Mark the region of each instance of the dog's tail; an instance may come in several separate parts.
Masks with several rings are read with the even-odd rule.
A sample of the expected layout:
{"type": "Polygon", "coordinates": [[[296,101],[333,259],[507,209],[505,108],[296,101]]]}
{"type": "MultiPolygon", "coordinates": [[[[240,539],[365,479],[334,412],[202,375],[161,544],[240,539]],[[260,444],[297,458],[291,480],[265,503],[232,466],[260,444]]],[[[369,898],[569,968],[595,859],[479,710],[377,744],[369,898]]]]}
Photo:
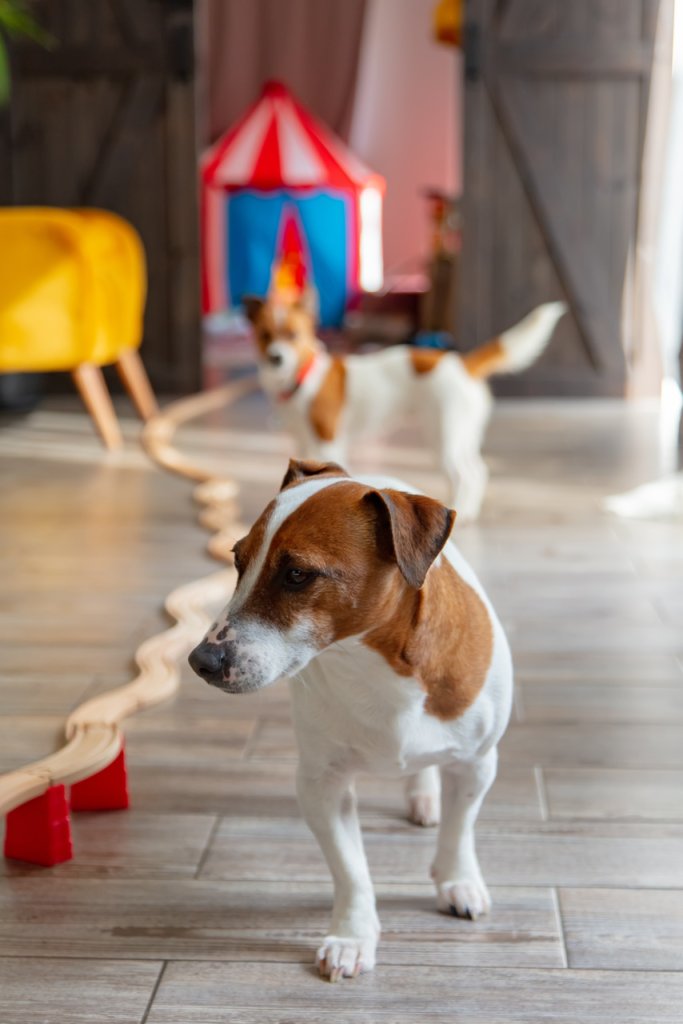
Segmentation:
{"type": "Polygon", "coordinates": [[[541,355],[551,338],[556,324],[568,308],[564,302],[558,301],[543,304],[537,307],[522,320],[496,338],[460,356],[468,373],[475,378],[485,378],[498,373],[512,373],[520,371],[528,367],[541,355]]]}

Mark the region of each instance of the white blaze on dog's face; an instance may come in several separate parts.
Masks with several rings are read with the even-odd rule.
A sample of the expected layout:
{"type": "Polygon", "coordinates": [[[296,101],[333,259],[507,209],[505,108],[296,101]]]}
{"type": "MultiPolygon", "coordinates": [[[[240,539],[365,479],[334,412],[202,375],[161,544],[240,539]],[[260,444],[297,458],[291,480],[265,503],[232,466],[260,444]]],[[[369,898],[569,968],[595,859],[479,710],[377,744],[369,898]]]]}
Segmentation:
{"type": "Polygon", "coordinates": [[[255,338],[259,351],[259,373],[262,386],[269,394],[283,394],[295,388],[301,371],[315,356],[320,349],[320,344],[315,335],[315,318],[309,300],[303,299],[293,305],[278,304],[269,299],[245,298],[244,305],[249,319],[253,325],[255,338]]]}
{"type": "Polygon", "coordinates": [[[232,600],[190,657],[191,667],[210,683],[230,693],[244,693],[270,684],[280,677],[294,675],[330,644],[350,636],[362,634],[386,621],[406,587],[419,589],[429,568],[449,535],[454,515],[432,499],[390,491],[381,492],[351,480],[341,467],[330,464],[292,462],[278,497],[270,503],[249,532],[234,548],[238,580],[232,600]]]}

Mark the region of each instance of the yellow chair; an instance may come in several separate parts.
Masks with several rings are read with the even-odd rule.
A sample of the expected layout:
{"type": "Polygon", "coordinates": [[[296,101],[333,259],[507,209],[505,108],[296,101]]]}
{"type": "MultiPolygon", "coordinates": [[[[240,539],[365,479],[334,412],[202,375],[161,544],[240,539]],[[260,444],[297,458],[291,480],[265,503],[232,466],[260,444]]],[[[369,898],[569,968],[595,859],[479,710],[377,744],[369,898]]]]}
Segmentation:
{"type": "Polygon", "coordinates": [[[138,350],[142,337],[146,284],[144,249],[134,228],[121,218],[107,211],[17,207],[0,209],[0,373],[69,370],[107,448],[118,448],[122,441],[119,425],[100,367],[114,363],[141,417],[147,420],[158,408],[138,350]]]}

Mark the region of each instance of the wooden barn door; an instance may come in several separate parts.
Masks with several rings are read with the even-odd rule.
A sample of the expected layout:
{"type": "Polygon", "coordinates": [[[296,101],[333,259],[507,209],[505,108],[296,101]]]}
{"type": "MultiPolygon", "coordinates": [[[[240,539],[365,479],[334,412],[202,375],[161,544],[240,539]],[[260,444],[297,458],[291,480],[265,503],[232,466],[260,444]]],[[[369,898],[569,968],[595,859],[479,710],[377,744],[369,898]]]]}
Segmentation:
{"type": "Polygon", "coordinates": [[[624,351],[634,328],[632,286],[640,197],[642,160],[656,24],[661,0],[467,0],[465,60],[464,225],[458,319],[463,348],[496,334],[542,300],[565,297],[572,312],[559,325],[552,343],[540,361],[522,376],[500,379],[494,387],[505,394],[623,395],[626,377],[624,351]]]}
{"type": "Polygon", "coordinates": [[[3,203],[104,207],[128,218],[141,234],[147,254],[150,281],[142,355],[157,390],[188,391],[198,387],[200,362],[196,168],[192,0],[42,0],[31,5],[36,16],[57,40],[51,52],[30,44],[18,46],[13,50],[13,90],[10,110],[5,113],[0,154],[0,199],[3,203]]]}

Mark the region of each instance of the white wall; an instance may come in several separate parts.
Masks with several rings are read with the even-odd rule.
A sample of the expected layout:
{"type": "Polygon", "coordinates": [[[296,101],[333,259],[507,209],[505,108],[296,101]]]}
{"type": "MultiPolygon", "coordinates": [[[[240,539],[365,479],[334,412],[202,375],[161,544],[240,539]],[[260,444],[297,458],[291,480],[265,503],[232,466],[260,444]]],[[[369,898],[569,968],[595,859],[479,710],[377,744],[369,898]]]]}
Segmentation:
{"type": "Polygon", "coordinates": [[[414,270],[430,249],[426,201],[419,195],[422,187],[435,187],[458,193],[461,187],[461,166],[460,51],[432,41],[432,17],[435,0],[368,0],[350,145],[362,160],[387,178],[384,238],[385,269],[389,273],[395,268],[414,270]]]}

